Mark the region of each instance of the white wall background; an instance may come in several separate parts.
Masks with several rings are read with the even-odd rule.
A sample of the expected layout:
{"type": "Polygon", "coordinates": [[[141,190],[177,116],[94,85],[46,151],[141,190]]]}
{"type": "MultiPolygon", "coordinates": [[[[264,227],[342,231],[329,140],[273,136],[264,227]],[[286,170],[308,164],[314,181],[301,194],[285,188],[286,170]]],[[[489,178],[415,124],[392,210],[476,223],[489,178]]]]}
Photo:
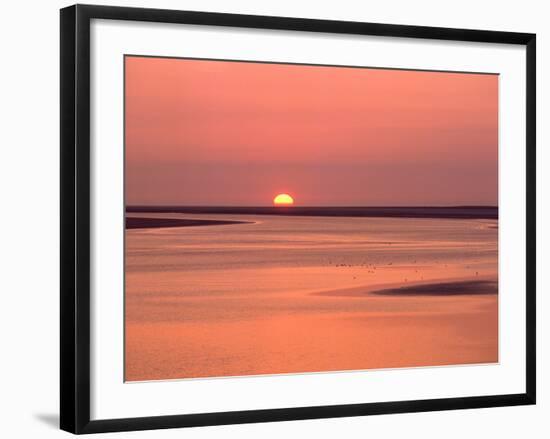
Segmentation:
{"type": "MultiPolygon", "coordinates": [[[[51,438],[68,435],[57,430],[58,414],[58,320],[59,248],[58,241],[59,129],[58,106],[59,27],[58,10],[70,2],[28,0],[3,4],[0,28],[0,154],[0,232],[0,347],[0,430],[3,437],[51,438]]],[[[550,436],[550,381],[547,376],[550,349],[544,347],[550,337],[550,326],[543,317],[550,311],[545,295],[550,288],[550,233],[541,226],[550,221],[550,173],[544,173],[550,162],[550,152],[541,146],[547,143],[550,130],[544,122],[550,118],[550,88],[546,79],[550,77],[550,12],[544,1],[526,0],[519,2],[467,0],[448,2],[433,0],[388,0],[381,2],[343,0],[326,2],[299,0],[208,0],[112,1],[104,0],[99,4],[105,4],[318,18],[528,32],[537,32],[538,43],[538,225],[538,294],[539,404],[535,406],[308,421],[116,434],[108,437],[171,438],[185,434],[187,438],[326,437],[442,438],[517,437],[545,438],[550,436]]]]}

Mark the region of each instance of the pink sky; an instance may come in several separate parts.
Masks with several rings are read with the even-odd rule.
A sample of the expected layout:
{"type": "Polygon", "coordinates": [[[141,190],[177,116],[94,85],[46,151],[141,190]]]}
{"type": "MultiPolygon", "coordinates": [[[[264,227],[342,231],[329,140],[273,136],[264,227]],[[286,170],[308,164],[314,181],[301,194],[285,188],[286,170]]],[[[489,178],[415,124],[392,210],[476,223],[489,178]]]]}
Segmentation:
{"type": "Polygon", "coordinates": [[[286,192],[293,196],[297,205],[496,205],[498,198],[498,76],[491,75],[352,68],[134,57],[126,57],[125,121],[126,137],[126,198],[128,204],[226,205],[269,205],[276,194],[286,192]]]}

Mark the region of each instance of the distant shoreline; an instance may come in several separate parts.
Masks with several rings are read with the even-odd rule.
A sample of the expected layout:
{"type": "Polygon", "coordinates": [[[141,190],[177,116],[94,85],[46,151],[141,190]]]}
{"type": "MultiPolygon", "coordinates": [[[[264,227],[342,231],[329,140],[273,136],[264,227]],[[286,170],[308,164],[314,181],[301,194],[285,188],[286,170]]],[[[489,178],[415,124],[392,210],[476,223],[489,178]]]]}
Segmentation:
{"type": "Polygon", "coordinates": [[[126,229],[141,229],[160,228],[179,227],[202,226],[220,225],[239,224],[250,224],[250,222],[241,221],[217,220],[189,219],[167,218],[150,218],[128,217],[127,216],[125,225],[126,229]]]}
{"type": "Polygon", "coordinates": [[[310,216],[339,217],[376,217],[399,218],[431,218],[454,219],[498,219],[498,206],[464,206],[442,207],[317,207],[295,206],[290,207],[272,206],[255,207],[251,206],[126,206],[126,213],[176,213],[199,214],[225,214],[258,215],[310,216]]]}

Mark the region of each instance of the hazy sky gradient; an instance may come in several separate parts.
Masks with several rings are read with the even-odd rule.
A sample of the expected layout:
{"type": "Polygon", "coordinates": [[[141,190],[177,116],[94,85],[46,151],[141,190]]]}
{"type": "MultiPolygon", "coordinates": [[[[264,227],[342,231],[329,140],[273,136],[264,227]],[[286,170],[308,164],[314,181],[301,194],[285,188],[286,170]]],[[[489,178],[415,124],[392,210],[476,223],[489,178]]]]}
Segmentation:
{"type": "Polygon", "coordinates": [[[286,192],[293,196],[297,205],[496,205],[498,198],[498,75],[489,75],[233,62],[131,57],[126,57],[125,123],[126,135],[126,196],[128,204],[229,205],[269,205],[276,194],[286,192]]]}

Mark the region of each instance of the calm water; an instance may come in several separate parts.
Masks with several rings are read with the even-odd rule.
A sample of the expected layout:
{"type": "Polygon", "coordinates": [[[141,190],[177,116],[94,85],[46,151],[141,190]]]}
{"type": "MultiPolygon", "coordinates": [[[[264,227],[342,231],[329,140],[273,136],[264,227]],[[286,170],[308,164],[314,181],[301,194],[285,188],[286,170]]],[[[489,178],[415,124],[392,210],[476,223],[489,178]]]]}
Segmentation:
{"type": "Polygon", "coordinates": [[[140,217],[220,219],[250,221],[254,224],[131,230],[126,231],[126,380],[145,380],[283,373],[494,362],[498,360],[498,295],[412,296],[378,296],[375,291],[386,288],[447,281],[474,280],[495,280],[497,275],[497,222],[492,220],[296,217],[277,216],[164,214],[134,214],[140,217]]]}

